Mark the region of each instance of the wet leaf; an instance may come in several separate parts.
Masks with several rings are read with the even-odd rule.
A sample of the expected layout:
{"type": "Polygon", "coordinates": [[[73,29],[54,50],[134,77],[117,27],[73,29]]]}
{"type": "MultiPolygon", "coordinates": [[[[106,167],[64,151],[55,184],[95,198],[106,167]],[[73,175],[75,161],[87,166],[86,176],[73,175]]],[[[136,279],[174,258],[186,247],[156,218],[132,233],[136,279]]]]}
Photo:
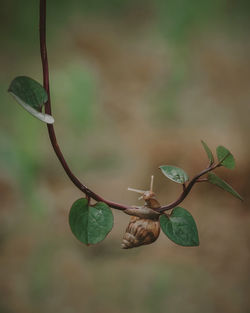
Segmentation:
{"type": "Polygon", "coordinates": [[[207,145],[202,139],[201,142],[207,155],[211,165],[212,164],[214,163],[214,158],[212,153],[210,149],[207,145]]]}
{"type": "Polygon", "coordinates": [[[223,161],[222,162],[221,164],[225,167],[230,169],[234,169],[235,167],[235,161],[233,156],[229,150],[222,146],[218,146],[216,150],[218,159],[219,161],[223,161]]]}
{"type": "Polygon", "coordinates": [[[199,244],[198,230],[197,229],[196,224],[192,216],[188,211],[181,207],[177,207],[172,210],[171,216],[161,215],[160,220],[160,225],[162,230],[168,238],[177,244],[183,246],[198,246],[199,244]]]}
{"type": "Polygon", "coordinates": [[[243,198],[227,183],[216,175],[217,174],[212,173],[208,173],[208,181],[213,184],[230,193],[237,198],[243,201],[243,198]]]}
{"type": "Polygon", "coordinates": [[[74,202],[70,210],[69,217],[69,222],[71,229],[73,233],[79,241],[88,245],[91,244],[95,244],[103,240],[111,230],[113,226],[113,215],[111,210],[104,202],[99,202],[93,206],[89,206],[87,199],[81,198],[74,202]]]}
{"type": "Polygon", "coordinates": [[[44,122],[50,124],[54,123],[54,119],[51,115],[45,114],[41,112],[43,106],[48,100],[48,96],[46,91],[43,86],[31,78],[24,76],[19,76],[14,79],[11,83],[8,91],[21,106],[31,114],[35,117],[44,122]]]}
{"type": "Polygon", "coordinates": [[[189,178],[185,171],[180,168],[173,166],[168,165],[164,165],[159,167],[164,175],[171,180],[178,183],[182,184],[186,182],[189,178]]]}

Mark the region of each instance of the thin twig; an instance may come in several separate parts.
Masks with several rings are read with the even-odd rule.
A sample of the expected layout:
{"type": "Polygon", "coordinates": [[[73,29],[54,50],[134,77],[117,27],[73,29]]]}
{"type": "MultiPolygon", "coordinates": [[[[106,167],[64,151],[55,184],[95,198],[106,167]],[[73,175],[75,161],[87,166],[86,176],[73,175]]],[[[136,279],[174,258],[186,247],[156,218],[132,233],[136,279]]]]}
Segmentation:
{"type": "MultiPolygon", "coordinates": [[[[116,209],[122,210],[129,209],[130,207],[113,202],[104,199],[92,191],[86,186],[80,182],[78,178],[73,174],[68,165],[63,155],[57,142],[56,136],[53,124],[47,124],[48,131],[51,143],[56,154],[67,175],[76,187],[82,191],[86,195],[92,198],[97,201],[105,202],[108,205],[116,209]]],[[[47,92],[48,96],[48,100],[45,106],[45,113],[52,115],[51,114],[51,103],[50,94],[49,75],[48,60],[47,56],[46,39],[46,0],[40,0],[40,25],[39,29],[40,33],[40,48],[42,64],[43,72],[43,83],[44,87],[47,92]]]]}

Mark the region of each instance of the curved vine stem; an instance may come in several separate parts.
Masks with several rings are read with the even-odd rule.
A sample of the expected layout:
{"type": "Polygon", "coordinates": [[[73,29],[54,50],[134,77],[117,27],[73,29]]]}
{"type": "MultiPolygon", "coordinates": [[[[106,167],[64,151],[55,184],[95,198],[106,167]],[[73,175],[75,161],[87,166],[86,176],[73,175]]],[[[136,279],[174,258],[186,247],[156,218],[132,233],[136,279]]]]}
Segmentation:
{"type": "MultiPolygon", "coordinates": [[[[66,161],[57,142],[56,136],[53,124],[47,124],[48,131],[50,140],[57,157],[65,171],[67,175],[76,187],[82,191],[86,195],[94,200],[104,202],[108,205],[116,209],[122,210],[129,209],[130,207],[109,201],[106,200],[89,189],[86,185],[82,184],[78,178],[73,174],[66,161]]],[[[40,41],[40,50],[42,63],[43,73],[43,85],[48,95],[48,100],[45,106],[45,113],[51,115],[51,102],[50,95],[49,74],[48,61],[46,43],[46,0],[40,0],[40,21],[39,25],[40,41]]]]}
{"type": "MultiPolygon", "coordinates": [[[[100,196],[91,190],[78,179],[73,173],[69,167],[58,144],[53,124],[47,124],[48,131],[50,140],[53,147],[54,151],[64,170],[69,178],[75,186],[85,194],[88,199],[93,199],[96,201],[100,201],[105,203],[112,208],[125,211],[126,210],[134,210],[135,208],[110,201],[104,199],[100,196]]],[[[47,55],[46,38],[46,0],[40,0],[40,19],[39,23],[40,43],[40,49],[42,65],[43,73],[43,85],[48,95],[48,100],[45,106],[45,113],[51,115],[51,102],[50,95],[49,74],[48,59],[47,55]]],[[[183,201],[189,193],[195,183],[198,182],[200,177],[205,174],[219,166],[220,166],[222,161],[220,163],[214,164],[210,164],[210,166],[198,174],[191,180],[187,186],[183,185],[183,191],[178,199],[169,204],[156,209],[156,211],[163,213],[164,211],[172,209],[183,201]]]]}

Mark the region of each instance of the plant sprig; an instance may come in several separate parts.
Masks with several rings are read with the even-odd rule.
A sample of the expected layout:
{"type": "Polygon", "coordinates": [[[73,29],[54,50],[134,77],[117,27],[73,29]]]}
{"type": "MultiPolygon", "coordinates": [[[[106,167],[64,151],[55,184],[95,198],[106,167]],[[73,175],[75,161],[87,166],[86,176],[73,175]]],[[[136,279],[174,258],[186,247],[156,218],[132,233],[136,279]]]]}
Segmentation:
{"type": "MultiPolygon", "coordinates": [[[[12,81],[8,90],[17,101],[20,104],[30,113],[34,116],[47,124],[50,141],[55,153],[65,172],[74,185],[83,192],[86,198],[78,199],[71,207],[69,218],[70,227],[75,236],[82,242],[89,244],[93,244],[103,240],[112,228],[113,224],[113,216],[110,207],[121,211],[132,216],[137,208],[114,202],[105,199],[95,192],[90,189],[74,175],[64,157],[57,140],[54,125],[54,119],[52,115],[50,92],[49,71],[46,42],[46,0],[40,0],[40,19],[39,24],[40,44],[40,48],[43,76],[43,86],[27,76],[21,76],[17,77],[12,81]],[[97,202],[93,207],[90,203],[91,198],[97,202]]],[[[195,184],[201,182],[208,182],[217,186],[230,193],[239,199],[243,200],[241,196],[227,183],[217,176],[212,171],[219,167],[223,166],[229,169],[235,168],[235,161],[233,156],[229,150],[222,146],[218,146],[216,150],[218,160],[216,163],[212,152],[206,143],[202,140],[202,144],[207,155],[209,162],[208,166],[197,174],[190,180],[185,171],[173,165],[163,165],[159,167],[163,174],[169,179],[177,183],[182,184],[182,192],[176,200],[168,204],[153,209],[161,215],[160,220],[161,227],[164,233],[172,240],[179,245],[190,246],[199,244],[198,234],[195,223],[190,213],[183,208],[177,207],[187,196],[195,184]],[[169,210],[173,210],[169,215],[165,212],[169,210]]]]}

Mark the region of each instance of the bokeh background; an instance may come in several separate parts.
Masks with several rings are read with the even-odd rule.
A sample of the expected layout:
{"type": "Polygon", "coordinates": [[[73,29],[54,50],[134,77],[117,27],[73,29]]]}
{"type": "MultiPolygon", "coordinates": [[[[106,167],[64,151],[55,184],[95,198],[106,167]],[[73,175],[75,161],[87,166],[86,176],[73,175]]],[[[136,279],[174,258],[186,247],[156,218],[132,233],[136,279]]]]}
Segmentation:
{"type": "Polygon", "coordinates": [[[0,233],[0,313],[50,313],[58,311],[62,313],[142,313],[160,312],[207,313],[219,312],[236,313],[250,312],[250,258],[249,165],[250,67],[250,1],[215,0],[207,1],[181,0],[174,1],[158,0],[83,0],[48,0],[48,16],[47,27],[53,113],[58,140],[71,168],[82,181],[107,199],[131,205],[140,205],[136,194],[127,191],[127,187],[147,189],[151,175],[155,174],[155,191],[162,204],[173,201],[181,191],[180,186],[167,180],[158,170],[158,165],[171,164],[184,168],[191,177],[207,165],[207,158],[200,142],[202,138],[214,150],[220,143],[231,150],[238,162],[235,171],[220,169],[216,172],[234,187],[246,200],[242,203],[225,192],[207,184],[197,184],[182,205],[193,214],[199,230],[200,248],[185,248],[175,245],[162,234],[155,244],[131,250],[121,250],[120,245],[129,217],[114,210],[115,226],[104,242],[87,248],[74,238],[68,225],[68,214],[71,204],[82,195],[66,177],[50,146],[45,125],[26,113],[7,93],[9,83],[17,75],[28,75],[42,82],[38,32],[38,1],[1,0],[0,19],[1,48],[0,53],[0,233]]]}

